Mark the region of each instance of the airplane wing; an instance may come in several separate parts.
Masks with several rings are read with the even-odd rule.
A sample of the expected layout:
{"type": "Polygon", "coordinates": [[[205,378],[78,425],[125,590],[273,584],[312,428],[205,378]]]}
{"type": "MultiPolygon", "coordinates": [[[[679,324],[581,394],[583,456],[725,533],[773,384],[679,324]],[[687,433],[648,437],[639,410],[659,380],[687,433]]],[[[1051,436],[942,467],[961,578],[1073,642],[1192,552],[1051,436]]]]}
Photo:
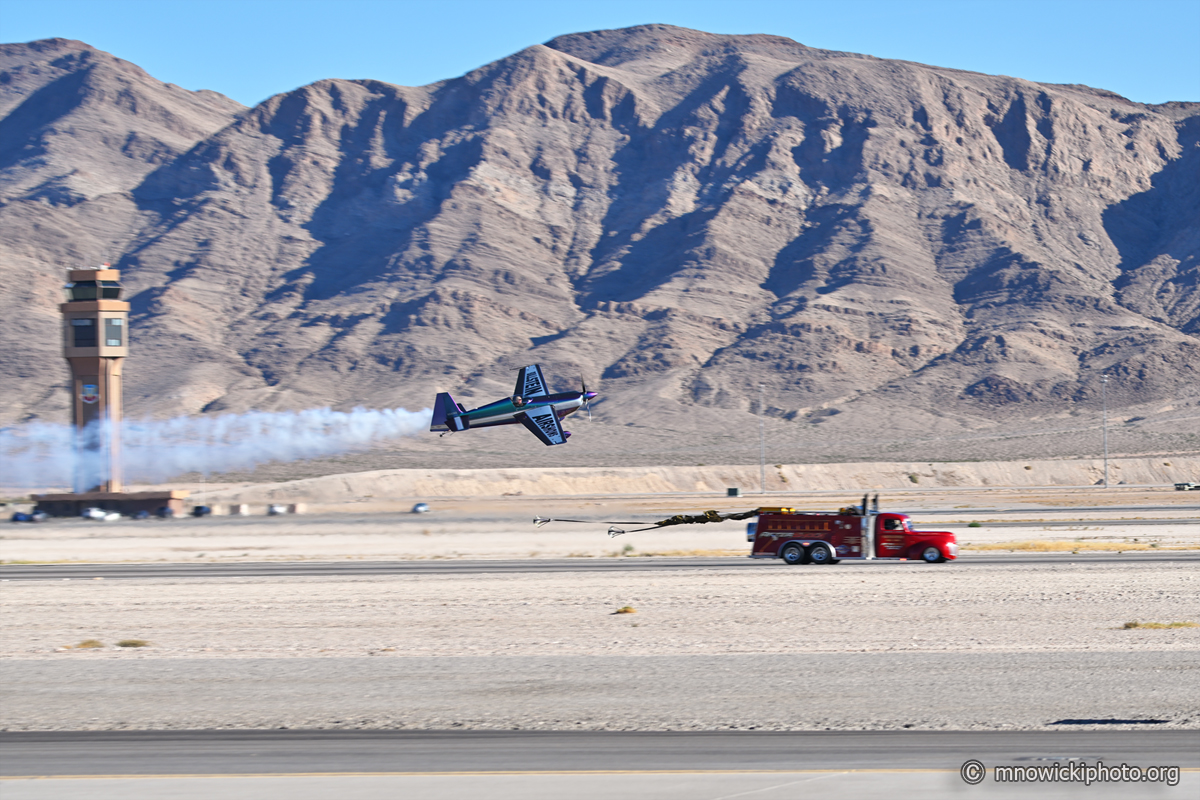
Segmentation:
{"type": "Polygon", "coordinates": [[[547,386],[539,366],[535,364],[520,369],[517,380],[514,395],[528,399],[549,394],[547,386]]]}
{"type": "Polygon", "coordinates": [[[517,414],[515,418],[525,427],[548,446],[566,443],[566,436],[563,431],[557,416],[552,406],[546,405],[529,411],[517,414]]]}

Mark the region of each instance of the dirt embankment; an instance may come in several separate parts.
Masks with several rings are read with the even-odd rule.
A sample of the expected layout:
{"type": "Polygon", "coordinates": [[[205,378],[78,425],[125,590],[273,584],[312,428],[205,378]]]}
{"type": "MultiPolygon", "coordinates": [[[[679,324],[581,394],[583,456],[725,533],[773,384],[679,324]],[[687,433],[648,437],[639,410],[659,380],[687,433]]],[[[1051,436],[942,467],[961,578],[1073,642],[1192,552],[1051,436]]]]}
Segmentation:
{"type": "MultiPolygon", "coordinates": [[[[207,491],[205,498],[210,503],[302,503],[331,504],[405,498],[539,496],[671,493],[723,493],[732,486],[745,492],[760,490],[759,465],[682,467],[467,469],[458,470],[406,469],[358,472],[270,484],[244,484],[207,491]]],[[[1093,486],[1104,479],[1104,465],[1101,459],[992,462],[926,462],[766,465],[766,491],[845,491],[849,492],[982,487],[1093,486]]],[[[1109,461],[1109,485],[1163,485],[1200,476],[1200,458],[1118,458],[1109,461]]]]}

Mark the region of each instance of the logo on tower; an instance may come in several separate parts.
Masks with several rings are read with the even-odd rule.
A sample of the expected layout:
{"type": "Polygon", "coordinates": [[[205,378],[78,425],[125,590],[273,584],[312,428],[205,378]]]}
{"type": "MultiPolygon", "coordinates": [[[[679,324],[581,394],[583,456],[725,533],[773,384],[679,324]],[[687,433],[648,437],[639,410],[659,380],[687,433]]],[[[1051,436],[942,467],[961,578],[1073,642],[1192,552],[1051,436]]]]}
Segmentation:
{"type": "Polygon", "coordinates": [[[93,404],[98,402],[98,385],[83,384],[81,391],[81,399],[84,403],[93,404]]]}

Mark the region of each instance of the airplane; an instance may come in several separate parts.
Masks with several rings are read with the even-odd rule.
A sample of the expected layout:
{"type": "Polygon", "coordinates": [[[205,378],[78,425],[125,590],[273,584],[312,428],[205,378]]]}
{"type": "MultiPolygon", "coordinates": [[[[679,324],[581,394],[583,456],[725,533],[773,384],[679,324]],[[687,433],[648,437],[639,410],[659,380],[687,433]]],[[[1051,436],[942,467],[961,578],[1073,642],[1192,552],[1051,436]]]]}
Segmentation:
{"type": "Polygon", "coordinates": [[[571,433],[562,429],[560,420],[582,407],[587,408],[590,419],[589,403],[598,394],[586,390],[585,384],[580,392],[550,393],[539,366],[535,364],[520,369],[513,395],[469,411],[455,401],[449,393],[439,393],[435,401],[430,430],[445,435],[452,432],[514,424],[521,424],[548,446],[564,444],[571,433]]]}

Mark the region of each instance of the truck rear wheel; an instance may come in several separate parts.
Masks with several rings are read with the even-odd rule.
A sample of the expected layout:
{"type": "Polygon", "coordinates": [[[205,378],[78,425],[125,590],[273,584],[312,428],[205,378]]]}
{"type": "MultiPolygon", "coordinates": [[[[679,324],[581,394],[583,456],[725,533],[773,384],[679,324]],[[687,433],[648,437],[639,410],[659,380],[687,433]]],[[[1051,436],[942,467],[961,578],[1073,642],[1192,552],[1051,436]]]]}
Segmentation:
{"type": "Polygon", "coordinates": [[[828,545],[821,543],[815,543],[809,549],[808,554],[808,558],[811,563],[818,565],[836,563],[831,550],[828,545]]]}
{"type": "Polygon", "coordinates": [[[780,557],[787,565],[798,565],[806,562],[805,554],[803,549],[800,545],[794,544],[789,544],[780,550],[780,557]]]}
{"type": "Polygon", "coordinates": [[[921,559],[927,563],[940,563],[946,560],[942,553],[937,547],[931,545],[924,548],[921,553],[921,559]]]}

